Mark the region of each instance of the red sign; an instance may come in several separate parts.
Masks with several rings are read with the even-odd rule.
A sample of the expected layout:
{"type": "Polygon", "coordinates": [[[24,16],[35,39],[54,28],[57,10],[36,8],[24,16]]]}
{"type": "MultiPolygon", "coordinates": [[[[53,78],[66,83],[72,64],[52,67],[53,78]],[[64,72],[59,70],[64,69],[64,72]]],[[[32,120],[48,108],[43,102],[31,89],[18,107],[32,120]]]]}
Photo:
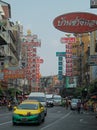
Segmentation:
{"type": "Polygon", "coordinates": [[[38,63],[43,63],[45,61],[43,59],[39,58],[37,58],[36,61],[38,63]]]}
{"type": "Polygon", "coordinates": [[[84,12],[71,12],[73,13],[64,14],[59,16],[54,19],[53,24],[55,28],[61,31],[71,33],[82,33],[91,32],[97,30],[97,15],[95,14],[84,12]]]}
{"type": "Polygon", "coordinates": [[[35,42],[31,41],[33,42],[23,42],[24,45],[29,46],[37,47],[41,47],[41,43],[39,42],[35,42]]]}
{"type": "Polygon", "coordinates": [[[76,38],[74,37],[64,37],[60,39],[61,43],[75,43],[76,42],[76,38]]]}

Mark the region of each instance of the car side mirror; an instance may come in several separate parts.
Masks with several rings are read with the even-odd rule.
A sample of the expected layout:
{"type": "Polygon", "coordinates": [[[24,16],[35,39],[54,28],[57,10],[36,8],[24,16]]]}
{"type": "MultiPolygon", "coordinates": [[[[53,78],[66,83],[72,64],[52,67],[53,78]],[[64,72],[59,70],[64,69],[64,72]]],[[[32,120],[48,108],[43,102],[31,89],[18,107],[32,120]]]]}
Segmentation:
{"type": "Polygon", "coordinates": [[[44,107],[41,107],[42,112],[44,109],[44,107]]]}
{"type": "Polygon", "coordinates": [[[15,106],[14,105],[13,110],[16,110],[18,108],[15,106]]]}

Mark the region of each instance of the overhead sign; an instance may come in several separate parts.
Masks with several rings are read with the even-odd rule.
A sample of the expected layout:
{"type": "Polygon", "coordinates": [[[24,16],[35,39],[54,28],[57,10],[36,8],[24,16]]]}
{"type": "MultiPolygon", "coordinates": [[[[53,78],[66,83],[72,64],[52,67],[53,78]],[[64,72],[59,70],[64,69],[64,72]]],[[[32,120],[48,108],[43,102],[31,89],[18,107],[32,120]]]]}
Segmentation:
{"type": "Polygon", "coordinates": [[[74,37],[63,37],[60,39],[61,43],[75,43],[76,42],[76,38],[74,37]]]}
{"type": "Polygon", "coordinates": [[[90,8],[97,8],[97,0],[90,0],[90,8]]]}
{"type": "Polygon", "coordinates": [[[54,27],[59,30],[64,32],[73,33],[84,33],[91,32],[97,30],[97,15],[95,14],[84,12],[72,12],[70,13],[61,15],[55,18],[53,22],[54,27]]]}

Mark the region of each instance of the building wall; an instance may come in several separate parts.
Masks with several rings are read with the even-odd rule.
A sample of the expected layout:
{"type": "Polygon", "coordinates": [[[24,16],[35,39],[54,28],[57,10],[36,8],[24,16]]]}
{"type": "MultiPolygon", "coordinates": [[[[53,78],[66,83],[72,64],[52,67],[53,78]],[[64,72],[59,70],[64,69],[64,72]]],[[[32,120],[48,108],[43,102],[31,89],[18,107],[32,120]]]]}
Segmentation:
{"type": "Polygon", "coordinates": [[[86,33],[81,35],[78,35],[74,36],[76,37],[76,43],[73,43],[73,49],[72,47],[73,57],[73,76],[77,76],[78,77],[78,81],[80,85],[80,82],[86,82],[84,81],[85,79],[85,74],[87,73],[88,69],[87,65],[88,53],[87,53],[89,45],[90,45],[90,34],[86,33]]]}

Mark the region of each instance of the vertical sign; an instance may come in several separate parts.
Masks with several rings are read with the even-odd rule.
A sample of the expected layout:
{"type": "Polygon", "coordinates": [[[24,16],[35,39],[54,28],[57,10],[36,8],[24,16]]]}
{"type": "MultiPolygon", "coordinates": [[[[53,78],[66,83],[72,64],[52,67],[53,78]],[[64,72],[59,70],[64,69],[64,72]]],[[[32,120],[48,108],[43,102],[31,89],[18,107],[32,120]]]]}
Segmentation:
{"type": "Polygon", "coordinates": [[[58,79],[61,80],[62,80],[63,70],[63,58],[64,57],[60,56],[58,58],[58,79]]]}

